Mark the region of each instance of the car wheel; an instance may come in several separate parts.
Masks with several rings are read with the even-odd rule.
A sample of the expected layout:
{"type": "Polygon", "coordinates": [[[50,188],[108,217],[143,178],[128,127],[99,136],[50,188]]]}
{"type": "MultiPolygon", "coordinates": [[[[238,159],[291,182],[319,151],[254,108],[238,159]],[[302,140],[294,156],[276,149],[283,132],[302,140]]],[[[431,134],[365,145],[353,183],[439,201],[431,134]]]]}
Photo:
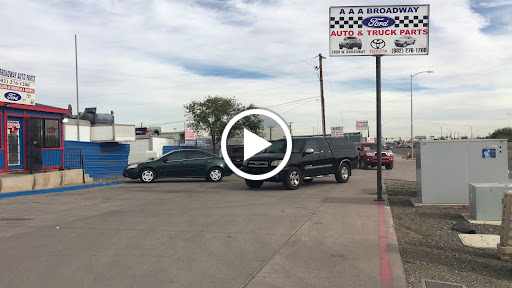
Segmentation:
{"type": "Polygon", "coordinates": [[[391,164],[387,164],[386,163],[385,168],[389,170],[393,169],[393,163],[389,163],[391,164]]]}
{"type": "Polygon", "coordinates": [[[311,183],[313,180],[313,178],[308,178],[310,179],[303,179],[303,182],[306,183],[311,183]]]}
{"type": "Polygon", "coordinates": [[[340,50],[343,49],[343,45],[341,44],[339,44],[339,48],[340,50]]]}
{"type": "Polygon", "coordinates": [[[408,46],[407,42],[404,42],[403,45],[403,47],[407,47],[408,46]]]}
{"type": "Polygon", "coordinates": [[[287,172],[284,179],[283,183],[287,190],[294,190],[299,189],[303,182],[301,170],[296,167],[290,167],[287,172]]]}
{"type": "Polygon", "coordinates": [[[146,168],[141,171],[140,178],[141,182],[148,183],[153,182],[156,178],[156,174],[154,170],[150,168],[146,168]]]}
{"type": "Polygon", "coordinates": [[[339,172],[338,170],[335,174],[336,181],[339,183],[347,183],[350,177],[350,169],[347,163],[342,163],[339,172]]]}
{"type": "Polygon", "coordinates": [[[211,182],[218,182],[222,180],[223,176],[223,171],[221,168],[217,167],[213,167],[208,171],[207,180],[211,182]]]}
{"type": "Polygon", "coordinates": [[[245,182],[248,187],[254,189],[258,189],[263,185],[264,181],[262,180],[253,180],[245,179],[245,182]]]}

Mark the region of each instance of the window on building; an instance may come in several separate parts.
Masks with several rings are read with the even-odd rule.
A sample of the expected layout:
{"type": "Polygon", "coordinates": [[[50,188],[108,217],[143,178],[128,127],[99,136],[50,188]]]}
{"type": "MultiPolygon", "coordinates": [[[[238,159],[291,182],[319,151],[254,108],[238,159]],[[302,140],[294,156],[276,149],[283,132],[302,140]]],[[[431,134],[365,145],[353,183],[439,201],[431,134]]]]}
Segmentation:
{"type": "Polygon", "coordinates": [[[56,148],[60,147],[60,139],[59,120],[55,119],[29,118],[27,122],[28,122],[27,133],[28,131],[28,142],[31,147],[38,148],[56,148]]]}
{"type": "Polygon", "coordinates": [[[44,127],[45,129],[44,134],[44,138],[45,148],[55,148],[60,147],[59,126],[59,121],[55,119],[44,119],[44,127]]]}

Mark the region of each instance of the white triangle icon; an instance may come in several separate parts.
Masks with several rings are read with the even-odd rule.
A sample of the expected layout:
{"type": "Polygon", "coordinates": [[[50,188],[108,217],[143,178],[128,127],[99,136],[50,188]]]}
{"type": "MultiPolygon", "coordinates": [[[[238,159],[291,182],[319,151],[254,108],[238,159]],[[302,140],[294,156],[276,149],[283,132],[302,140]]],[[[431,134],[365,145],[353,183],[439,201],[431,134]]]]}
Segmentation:
{"type": "Polygon", "coordinates": [[[244,132],[243,136],[244,140],[244,161],[270,146],[273,144],[269,142],[255,134],[244,128],[244,132]]]}

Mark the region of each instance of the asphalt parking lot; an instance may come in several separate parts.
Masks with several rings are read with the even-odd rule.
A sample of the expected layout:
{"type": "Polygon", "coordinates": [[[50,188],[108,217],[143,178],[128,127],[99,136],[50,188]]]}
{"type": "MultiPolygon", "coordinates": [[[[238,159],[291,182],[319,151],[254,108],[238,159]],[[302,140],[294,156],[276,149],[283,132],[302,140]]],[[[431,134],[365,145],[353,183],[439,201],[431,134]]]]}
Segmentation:
{"type": "Polygon", "coordinates": [[[367,183],[374,171],[356,170],[348,183],[338,185],[333,177],[317,179],[295,191],[285,190],[281,184],[265,183],[260,190],[249,190],[238,176],[226,177],[221,183],[210,183],[203,180],[166,180],[148,184],[132,181],[120,185],[50,194],[4,199],[0,203],[0,277],[3,287],[321,287],[347,286],[376,287],[381,283],[379,276],[379,232],[375,196],[368,187],[375,187],[374,181],[367,183]]]}

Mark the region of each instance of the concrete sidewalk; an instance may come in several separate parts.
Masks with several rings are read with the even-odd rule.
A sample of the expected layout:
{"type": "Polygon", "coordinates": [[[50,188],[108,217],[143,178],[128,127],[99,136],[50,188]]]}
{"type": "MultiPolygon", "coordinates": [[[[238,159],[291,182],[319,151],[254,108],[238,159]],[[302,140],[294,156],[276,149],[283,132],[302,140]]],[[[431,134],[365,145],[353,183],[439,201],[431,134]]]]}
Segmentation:
{"type": "Polygon", "coordinates": [[[341,184],[293,233],[268,262],[263,265],[242,287],[403,287],[407,287],[404,269],[400,256],[396,237],[393,227],[390,209],[386,202],[375,202],[376,182],[373,177],[375,170],[353,170],[350,186],[341,184]]]}

